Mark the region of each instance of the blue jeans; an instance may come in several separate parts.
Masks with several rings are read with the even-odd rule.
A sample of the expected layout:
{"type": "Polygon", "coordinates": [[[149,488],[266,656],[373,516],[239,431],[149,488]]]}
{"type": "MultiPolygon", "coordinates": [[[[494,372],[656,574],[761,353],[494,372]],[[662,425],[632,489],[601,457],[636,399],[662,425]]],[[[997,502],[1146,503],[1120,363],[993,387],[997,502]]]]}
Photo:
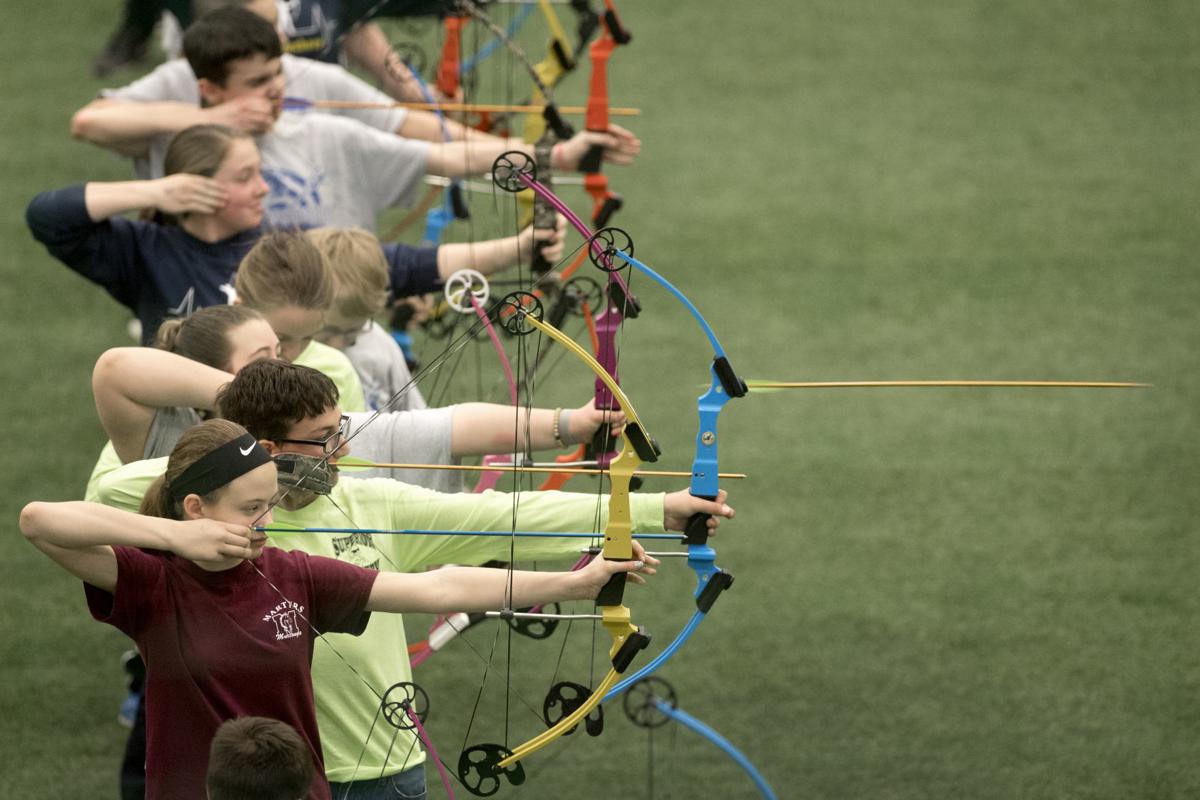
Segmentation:
{"type": "Polygon", "coordinates": [[[330,783],[331,793],[333,800],[426,800],[426,787],[423,765],[418,765],[405,771],[379,779],[362,780],[345,783],[330,783]]]}

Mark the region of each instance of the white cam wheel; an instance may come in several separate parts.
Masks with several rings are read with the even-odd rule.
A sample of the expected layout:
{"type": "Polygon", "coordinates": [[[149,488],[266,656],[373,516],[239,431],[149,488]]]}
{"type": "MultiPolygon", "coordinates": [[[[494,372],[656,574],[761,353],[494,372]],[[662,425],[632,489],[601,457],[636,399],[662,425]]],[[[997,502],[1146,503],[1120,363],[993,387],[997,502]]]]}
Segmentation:
{"type": "Polygon", "coordinates": [[[460,313],[474,313],[474,306],[471,302],[471,297],[480,308],[486,304],[490,296],[490,288],[486,277],[475,269],[462,269],[454,273],[447,278],[444,289],[444,295],[447,303],[452,308],[460,313]]]}

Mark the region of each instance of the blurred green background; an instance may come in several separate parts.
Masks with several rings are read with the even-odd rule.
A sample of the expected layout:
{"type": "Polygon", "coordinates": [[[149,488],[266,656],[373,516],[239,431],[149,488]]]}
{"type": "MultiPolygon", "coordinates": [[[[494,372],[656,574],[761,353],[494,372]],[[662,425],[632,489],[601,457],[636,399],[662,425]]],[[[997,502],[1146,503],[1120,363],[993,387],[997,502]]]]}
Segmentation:
{"type": "MultiPolygon", "coordinates": [[[[1200,794],[1200,638],[1197,634],[1198,352],[1200,7],[1184,2],[713,2],[623,3],[620,11],[635,37],[610,63],[611,101],[645,110],[630,126],[644,142],[637,165],[607,171],[627,206],[615,220],[636,239],[637,255],[672,279],[704,310],[743,377],[780,379],[1013,378],[1138,380],[1155,386],[1141,391],[866,390],[763,393],[732,403],[722,416],[722,467],[752,473],[730,491],[739,515],[717,537],[718,561],[738,578],[686,648],[660,673],[675,685],[681,707],[715,727],[755,762],[782,798],[1186,798],[1200,794]]],[[[8,449],[0,495],[8,535],[0,539],[5,653],[0,666],[0,794],[12,797],[113,797],[124,732],[116,723],[123,636],[89,619],[79,586],[21,540],[15,516],[27,500],[77,498],[103,439],[90,398],[90,368],[103,348],[127,343],[126,314],[101,292],[50,259],[25,230],[22,208],[35,192],[75,181],[127,178],[122,161],[68,137],[68,117],[100,88],[88,68],[112,25],[119,2],[15,1],[1,33],[0,113],[0,326],[8,449]]],[[[749,779],[708,743],[681,729],[662,728],[650,744],[612,705],[603,738],[570,737],[529,760],[529,782],[501,797],[754,797],[749,779]]],[[[647,310],[623,331],[621,373],[627,391],[664,448],[663,467],[688,469],[695,435],[694,400],[706,384],[709,350],[680,305],[645,281],[633,280],[647,310]]],[[[484,665],[463,645],[445,650],[416,673],[434,698],[430,730],[450,761],[456,758],[484,665]]],[[[689,616],[690,572],[676,564],[628,602],[661,646],[689,616]]],[[[538,706],[563,642],[515,643],[513,688],[538,706]]],[[[587,376],[564,363],[538,404],[575,406],[590,392],[587,376]]],[[[525,78],[500,56],[497,89],[482,83],[478,99],[523,99],[525,78]]],[[[591,631],[574,631],[566,661],[591,662],[591,631]]],[[[471,739],[501,736],[501,713],[483,710],[471,739]]],[[[505,213],[474,197],[478,228],[453,232],[465,239],[505,213]]],[[[520,706],[510,721],[513,744],[538,730],[520,706]]],[[[561,100],[583,99],[587,67],[563,82],[561,100]]],[[[543,34],[535,14],[520,38],[540,58],[543,34]]],[[[486,654],[496,630],[485,626],[467,638],[486,654]]],[[[407,25],[390,28],[394,36],[433,35],[407,25]]],[[[590,205],[581,191],[563,190],[581,211],[590,205]]],[[[443,796],[430,768],[430,797],[443,796]]]]}

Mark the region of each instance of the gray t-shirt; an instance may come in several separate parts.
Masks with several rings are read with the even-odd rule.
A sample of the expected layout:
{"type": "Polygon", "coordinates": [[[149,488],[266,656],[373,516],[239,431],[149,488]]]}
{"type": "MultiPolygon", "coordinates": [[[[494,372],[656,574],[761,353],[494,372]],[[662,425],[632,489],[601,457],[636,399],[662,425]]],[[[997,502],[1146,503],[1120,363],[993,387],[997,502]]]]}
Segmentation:
{"type": "Polygon", "coordinates": [[[402,350],[393,337],[373,320],[366,331],[358,336],[355,344],[345,349],[345,354],[354,366],[362,384],[368,408],[374,410],[382,408],[398,393],[404,390],[386,410],[393,411],[418,410],[427,408],[427,403],[414,383],[402,350]]]}
{"type": "Polygon", "coordinates": [[[183,407],[167,407],[157,409],[148,431],[142,458],[149,459],[169,456],[181,436],[192,427],[203,422],[200,416],[193,408],[183,407]]]}
{"type": "MultiPolygon", "coordinates": [[[[369,424],[361,436],[355,435],[374,415],[369,412],[350,412],[350,455],[379,463],[456,464],[452,456],[452,430],[454,406],[443,408],[381,413],[369,424]]],[[[356,478],[387,477],[443,492],[459,492],[464,489],[460,472],[449,470],[346,469],[346,474],[356,478]]]]}

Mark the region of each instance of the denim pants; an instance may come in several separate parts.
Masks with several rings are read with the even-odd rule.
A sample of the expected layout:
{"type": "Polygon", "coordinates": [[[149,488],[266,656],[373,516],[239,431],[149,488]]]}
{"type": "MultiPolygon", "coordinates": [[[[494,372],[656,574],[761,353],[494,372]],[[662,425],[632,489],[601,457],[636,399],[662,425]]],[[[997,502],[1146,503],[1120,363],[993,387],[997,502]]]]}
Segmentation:
{"type": "Polygon", "coordinates": [[[330,783],[332,800],[426,800],[426,785],[423,765],[418,765],[405,771],[379,779],[362,780],[345,783],[330,783]]]}

